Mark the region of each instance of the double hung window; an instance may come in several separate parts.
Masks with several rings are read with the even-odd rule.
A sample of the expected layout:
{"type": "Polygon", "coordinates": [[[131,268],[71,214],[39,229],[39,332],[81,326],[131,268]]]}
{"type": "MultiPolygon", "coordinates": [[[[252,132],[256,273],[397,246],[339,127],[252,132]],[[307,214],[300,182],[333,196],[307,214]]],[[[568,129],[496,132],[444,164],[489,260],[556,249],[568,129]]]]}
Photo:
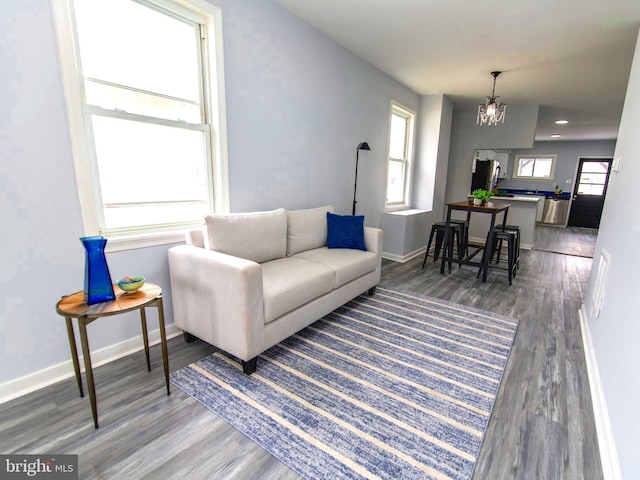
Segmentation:
{"type": "Polygon", "coordinates": [[[221,59],[217,58],[214,6],[211,10],[191,9],[168,0],[57,0],[58,6],[60,48],[76,167],[86,233],[103,235],[116,240],[157,238],[157,243],[201,222],[206,212],[225,209],[226,179],[222,76],[213,74],[221,59]]]}
{"type": "Polygon", "coordinates": [[[556,155],[516,155],[515,160],[515,164],[513,178],[536,180],[553,180],[554,176],[556,157],[556,155]]]}
{"type": "Polygon", "coordinates": [[[409,206],[411,164],[413,156],[413,147],[415,114],[416,113],[392,101],[390,123],[390,135],[387,168],[386,203],[386,209],[404,208],[409,206]]]}

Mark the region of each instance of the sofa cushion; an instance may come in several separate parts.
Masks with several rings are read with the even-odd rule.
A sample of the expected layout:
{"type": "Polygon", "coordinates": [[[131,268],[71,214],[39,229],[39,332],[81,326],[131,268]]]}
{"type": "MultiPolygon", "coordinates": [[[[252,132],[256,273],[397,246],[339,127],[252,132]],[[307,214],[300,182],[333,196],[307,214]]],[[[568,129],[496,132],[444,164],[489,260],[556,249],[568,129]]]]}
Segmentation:
{"type": "Polygon", "coordinates": [[[260,263],[286,256],[286,244],[287,216],[284,208],[271,211],[220,215],[220,214],[206,216],[205,221],[207,234],[205,236],[208,241],[208,248],[219,252],[254,261],[260,263]]]}
{"type": "Polygon", "coordinates": [[[316,208],[290,211],[287,214],[288,219],[287,232],[287,256],[295,255],[300,252],[322,247],[327,245],[327,220],[326,216],[327,212],[334,212],[333,206],[324,206],[316,208]]]}
{"type": "Polygon", "coordinates": [[[350,249],[331,249],[327,247],[302,252],[291,258],[298,258],[324,265],[332,269],[334,276],[333,289],[337,288],[359,277],[376,269],[378,262],[377,255],[373,252],[350,249]]]}
{"type": "Polygon", "coordinates": [[[327,212],[327,225],[328,229],[327,246],[330,248],[344,248],[357,249],[366,251],[364,239],[364,216],[337,215],[327,212]]]}
{"type": "Polygon", "coordinates": [[[188,245],[192,245],[201,248],[205,248],[206,226],[201,229],[197,230],[191,230],[185,233],[185,243],[188,245]]]}
{"type": "Polygon", "coordinates": [[[287,257],[270,261],[262,264],[264,314],[265,323],[269,323],[281,316],[301,306],[310,301],[331,291],[334,284],[334,271],[329,267],[319,263],[292,257],[287,257]]]}

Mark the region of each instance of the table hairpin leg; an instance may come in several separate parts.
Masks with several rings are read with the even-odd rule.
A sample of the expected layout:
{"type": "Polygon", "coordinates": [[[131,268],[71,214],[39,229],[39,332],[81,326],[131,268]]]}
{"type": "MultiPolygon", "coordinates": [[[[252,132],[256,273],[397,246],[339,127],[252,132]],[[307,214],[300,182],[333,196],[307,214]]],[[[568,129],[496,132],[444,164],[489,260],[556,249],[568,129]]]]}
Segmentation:
{"type": "Polygon", "coordinates": [[[141,308],[140,307],[141,325],[142,326],[143,342],[145,351],[146,359],[148,370],[150,373],[151,369],[149,345],[147,327],[145,307],[141,308]]]}
{"type": "Polygon", "coordinates": [[[67,330],[73,365],[76,379],[80,394],[81,397],[84,397],[80,368],[79,364],[79,360],[77,352],[75,336],[71,317],[65,317],[66,326],[67,330]]]}
{"type": "Polygon", "coordinates": [[[95,387],[89,348],[86,326],[89,323],[94,319],[78,318],[85,368],[92,412],[94,421],[95,428],[98,428],[97,402],[96,398],[95,387]]]}
{"type": "Polygon", "coordinates": [[[167,347],[165,325],[163,304],[161,294],[156,299],[156,306],[158,310],[159,327],[161,338],[161,342],[163,361],[163,365],[165,376],[165,380],[167,392],[167,395],[170,395],[169,369],[168,356],[168,351],[167,347]]]}

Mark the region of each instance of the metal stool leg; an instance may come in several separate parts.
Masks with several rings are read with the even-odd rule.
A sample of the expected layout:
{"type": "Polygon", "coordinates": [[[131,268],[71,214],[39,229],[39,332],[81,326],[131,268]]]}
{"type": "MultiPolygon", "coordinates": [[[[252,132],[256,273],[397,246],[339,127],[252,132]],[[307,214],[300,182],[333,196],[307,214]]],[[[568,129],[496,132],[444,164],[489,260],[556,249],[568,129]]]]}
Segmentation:
{"type": "Polygon", "coordinates": [[[425,255],[422,266],[424,269],[427,259],[430,249],[434,235],[436,231],[436,225],[432,225],[431,233],[430,234],[425,255]]]}
{"type": "Polygon", "coordinates": [[[514,262],[515,237],[516,236],[511,235],[507,241],[508,265],[508,275],[509,285],[512,285],[514,262]]]}
{"type": "Polygon", "coordinates": [[[444,237],[445,235],[444,230],[438,229],[437,228],[436,235],[436,244],[434,252],[434,262],[438,261],[437,260],[443,245],[444,241],[444,237]]]}

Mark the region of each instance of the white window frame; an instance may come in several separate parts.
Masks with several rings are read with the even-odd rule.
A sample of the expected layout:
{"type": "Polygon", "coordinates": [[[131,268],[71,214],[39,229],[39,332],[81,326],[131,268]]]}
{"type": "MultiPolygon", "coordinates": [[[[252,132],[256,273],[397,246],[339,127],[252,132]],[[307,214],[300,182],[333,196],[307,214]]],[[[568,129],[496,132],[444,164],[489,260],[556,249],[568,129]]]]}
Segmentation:
{"type": "MultiPolygon", "coordinates": [[[[203,44],[203,54],[206,83],[204,90],[204,100],[210,117],[204,119],[210,129],[210,171],[209,180],[210,202],[215,212],[222,213],[229,212],[229,179],[223,49],[222,10],[204,0],[134,0],[140,3],[159,7],[197,21],[206,40],[203,44]]],[[[101,235],[99,224],[101,203],[95,198],[99,192],[99,182],[93,173],[92,147],[89,143],[90,130],[87,126],[83,103],[83,79],[77,67],[79,59],[76,43],[72,0],[52,0],[54,21],[56,29],[63,85],[68,116],[72,152],[80,200],[85,235],[101,235]]],[[[109,239],[107,246],[108,252],[180,242],[184,241],[184,232],[196,225],[178,225],[174,227],[148,231],[137,229],[125,230],[121,233],[104,235],[109,239]]]]}
{"type": "Polygon", "coordinates": [[[387,156],[385,182],[385,211],[396,211],[410,208],[411,188],[412,171],[415,147],[415,128],[416,112],[409,108],[397,102],[392,100],[390,109],[389,120],[389,140],[387,146],[387,156]],[[405,141],[405,146],[406,158],[402,159],[393,159],[389,156],[389,152],[391,139],[391,123],[393,114],[401,116],[407,119],[408,125],[405,141]],[[387,197],[389,166],[391,162],[396,162],[400,161],[404,163],[403,198],[401,202],[388,202],[387,197]]]}
{"type": "Polygon", "coordinates": [[[514,165],[512,178],[520,180],[543,181],[553,181],[555,176],[555,172],[557,156],[556,154],[524,154],[520,155],[516,155],[514,161],[514,165]],[[552,163],[549,177],[520,176],[518,174],[520,161],[521,159],[525,160],[530,159],[536,160],[537,159],[551,159],[552,163]]]}

